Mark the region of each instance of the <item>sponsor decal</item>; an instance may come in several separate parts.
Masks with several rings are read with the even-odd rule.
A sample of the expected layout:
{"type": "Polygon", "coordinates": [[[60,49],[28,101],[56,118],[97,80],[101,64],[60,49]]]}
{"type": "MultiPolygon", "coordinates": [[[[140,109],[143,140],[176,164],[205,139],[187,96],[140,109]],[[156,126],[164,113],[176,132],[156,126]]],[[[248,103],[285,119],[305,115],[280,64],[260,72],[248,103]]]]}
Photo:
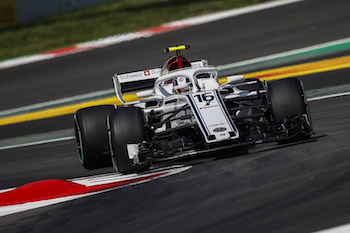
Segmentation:
{"type": "MultiPolygon", "coordinates": [[[[216,128],[212,131],[217,132],[222,132],[227,130],[227,128],[223,127],[220,127],[216,128]]],[[[220,135],[224,135],[226,134],[222,134],[220,135]]]]}
{"type": "Polygon", "coordinates": [[[160,68],[156,69],[150,70],[151,75],[159,75],[161,73],[161,69],[160,68]]]}
{"type": "MultiPolygon", "coordinates": [[[[208,105],[210,106],[200,107],[200,109],[205,109],[218,107],[218,105],[208,105]]],[[[207,102],[207,104],[208,104],[208,103],[207,102]]]]}
{"type": "Polygon", "coordinates": [[[127,79],[138,78],[143,76],[143,73],[141,72],[137,72],[139,73],[126,74],[122,75],[118,75],[119,79],[122,80],[127,79]]]}
{"type": "Polygon", "coordinates": [[[222,122],[220,123],[208,125],[208,127],[215,127],[222,126],[228,124],[226,122],[222,122]]]}
{"type": "Polygon", "coordinates": [[[148,70],[135,72],[131,73],[122,74],[118,75],[117,76],[120,82],[121,81],[130,79],[138,80],[136,79],[141,79],[145,77],[150,78],[152,78],[153,75],[155,79],[160,73],[161,71],[160,67],[159,69],[148,70]]]}

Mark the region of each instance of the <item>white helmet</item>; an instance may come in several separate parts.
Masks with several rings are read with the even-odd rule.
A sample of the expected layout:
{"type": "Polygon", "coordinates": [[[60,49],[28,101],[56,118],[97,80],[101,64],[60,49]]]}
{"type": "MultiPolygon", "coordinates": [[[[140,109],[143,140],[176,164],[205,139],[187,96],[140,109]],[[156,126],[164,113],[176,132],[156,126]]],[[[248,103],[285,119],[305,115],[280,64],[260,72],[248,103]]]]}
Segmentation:
{"type": "Polygon", "coordinates": [[[193,86],[189,79],[183,76],[180,76],[173,79],[173,90],[175,94],[184,93],[188,93],[192,91],[192,88],[193,86]]]}

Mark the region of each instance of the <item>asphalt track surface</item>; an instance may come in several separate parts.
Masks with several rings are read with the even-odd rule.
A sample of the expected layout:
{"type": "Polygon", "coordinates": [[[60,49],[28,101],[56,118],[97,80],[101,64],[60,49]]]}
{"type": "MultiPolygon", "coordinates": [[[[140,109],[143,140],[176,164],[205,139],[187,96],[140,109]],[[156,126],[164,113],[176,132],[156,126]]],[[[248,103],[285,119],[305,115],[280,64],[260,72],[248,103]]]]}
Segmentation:
{"type": "MultiPolygon", "coordinates": [[[[248,150],[230,151],[182,162],[193,166],[188,171],[154,181],[64,203],[11,215],[0,218],[0,232],[153,232],[310,232],[350,223],[350,207],[349,138],[350,96],[345,96],[309,102],[315,133],[310,140],[299,143],[280,145],[272,143],[257,146],[248,150]]],[[[185,43],[193,45],[185,54],[188,59],[208,58],[211,64],[219,65],[303,47],[350,36],[348,28],[350,21],[348,1],[316,1],[302,2],[177,31],[154,37],[121,44],[106,48],[0,71],[0,105],[2,110],[89,92],[111,88],[110,74],[160,65],[168,57],[160,55],[161,49],[173,44],[185,43]]],[[[66,179],[104,173],[113,172],[112,167],[90,171],[83,169],[79,164],[73,140],[58,142],[0,151],[0,188],[8,188],[43,179],[66,179]]],[[[346,69],[301,77],[307,90],[349,84],[350,69],[346,69]]],[[[56,128],[70,127],[71,115],[32,123],[32,128],[24,123],[1,127],[2,137],[27,127],[27,133],[56,128]]]]}

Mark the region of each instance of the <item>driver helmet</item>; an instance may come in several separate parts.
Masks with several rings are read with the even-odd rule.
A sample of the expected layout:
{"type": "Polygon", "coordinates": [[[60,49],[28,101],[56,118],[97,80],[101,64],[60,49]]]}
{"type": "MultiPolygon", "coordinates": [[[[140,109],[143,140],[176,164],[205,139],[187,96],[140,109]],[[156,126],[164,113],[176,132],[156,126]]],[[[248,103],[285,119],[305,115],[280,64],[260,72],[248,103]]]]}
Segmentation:
{"type": "Polygon", "coordinates": [[[193,87],[192,83],[191,83],[189,78],[182,76],[180,76],[173,79],[173,90],[175,94],[186,93],[188,93],[192,91],[192,87],[193,87]]]}
{"type": "Polygon", "coordinates": [[[191,63],[185,58],[181,56],[174,56],[169,59],[168,60],[163,67],[162,71],[168,70],[166,71],[171,71],[183,68],[190,67],[191,67],[191,63]]]}

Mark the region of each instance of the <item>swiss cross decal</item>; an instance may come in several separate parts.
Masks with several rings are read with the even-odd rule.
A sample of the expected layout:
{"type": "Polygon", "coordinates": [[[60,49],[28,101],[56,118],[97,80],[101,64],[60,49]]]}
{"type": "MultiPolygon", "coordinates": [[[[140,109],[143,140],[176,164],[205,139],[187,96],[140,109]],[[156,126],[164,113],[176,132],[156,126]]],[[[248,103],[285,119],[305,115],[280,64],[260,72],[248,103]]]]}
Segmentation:
{"type": "Polygon", "coordinates": [[[150,75],[150,71],[148,70],[143,72],[145,73],[144,74],[145,76],[149,76],[150,75]]]}

